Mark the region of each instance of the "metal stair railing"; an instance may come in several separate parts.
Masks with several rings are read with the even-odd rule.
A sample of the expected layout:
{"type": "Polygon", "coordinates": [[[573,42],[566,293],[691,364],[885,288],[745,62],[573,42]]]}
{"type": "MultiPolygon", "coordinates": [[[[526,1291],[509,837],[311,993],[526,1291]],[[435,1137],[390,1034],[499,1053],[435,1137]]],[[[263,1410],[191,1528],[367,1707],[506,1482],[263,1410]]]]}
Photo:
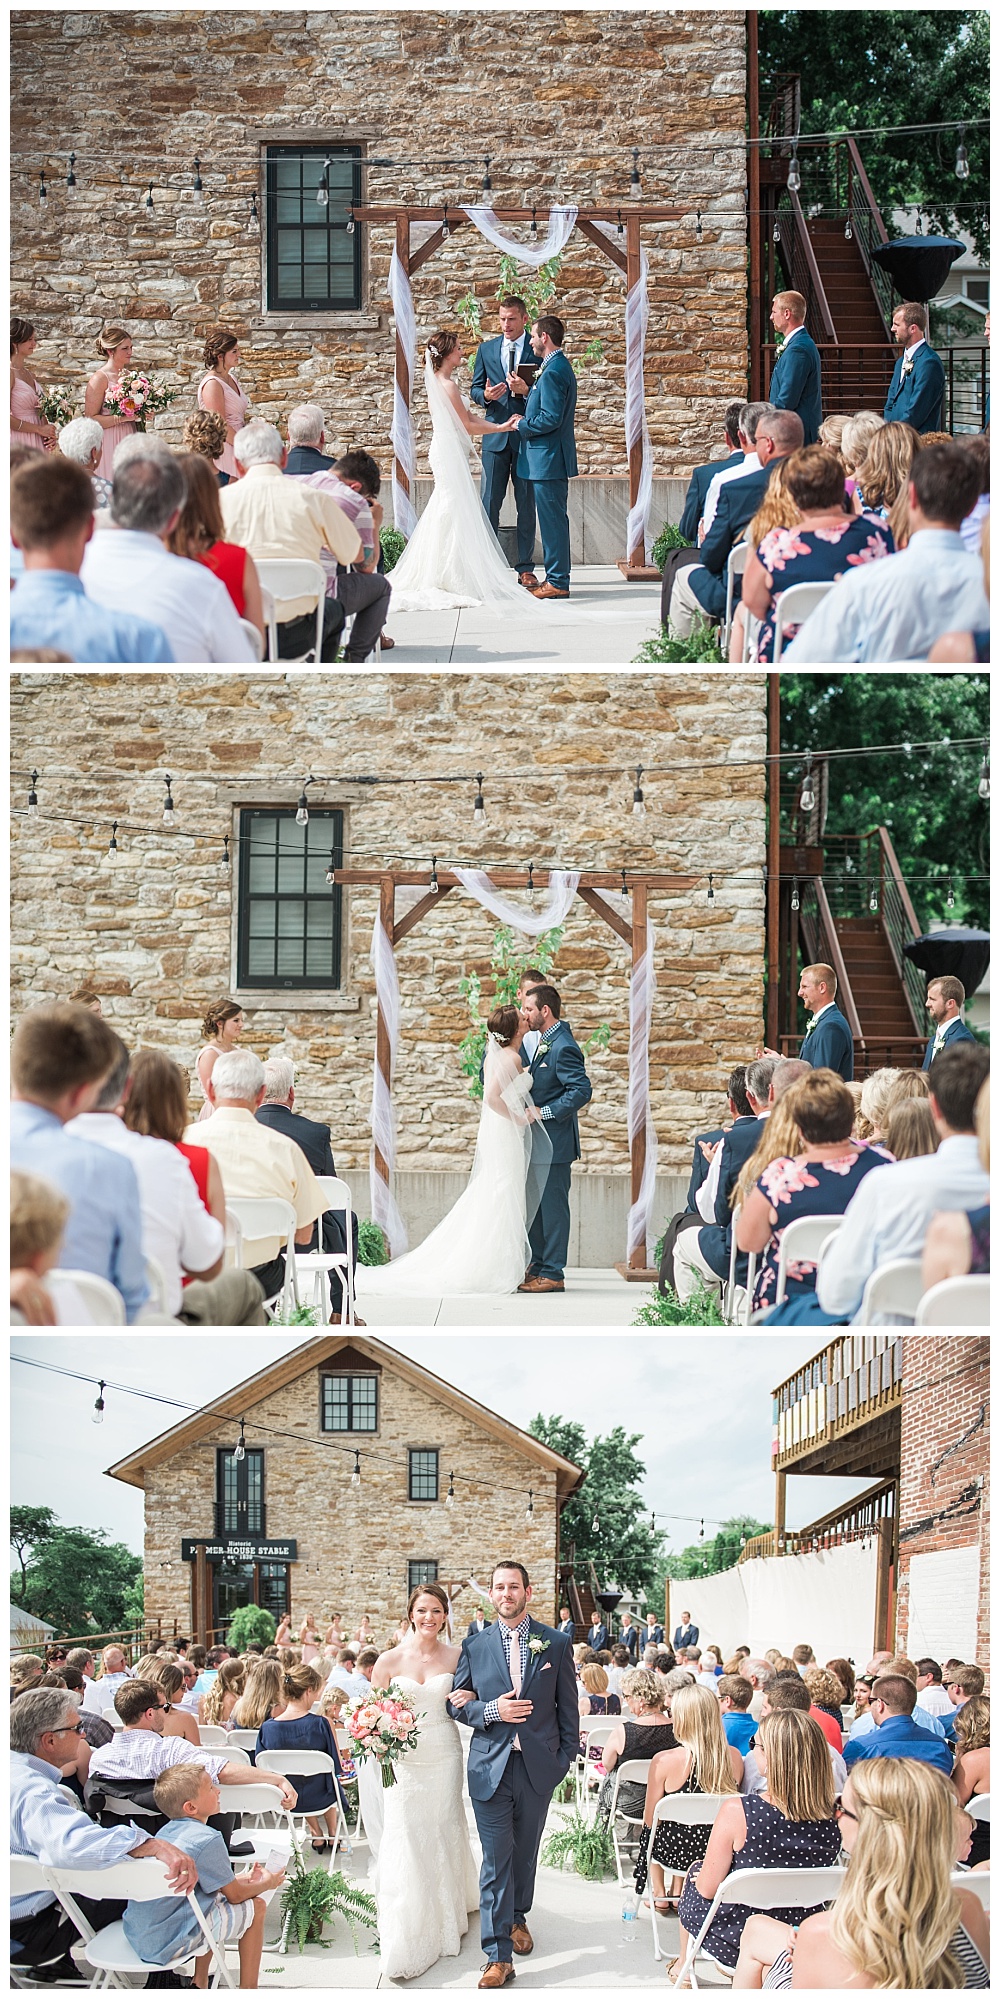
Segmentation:
{"type": "Polygon", "coordinates": [[[926,1032],[926,982],[922,973],[904,953],[904,947],[922,934],[888,831],[883,825],[877,829],[879,880],[879,913],[882,925],[901,983],[916,1033],[920,1035],[926,1032]]]}
{"type": "Polygon", "coordinates": [[[885,225],[871,189],[859,150],[853,136],[837,143],[837,174],[839,183],[841,146],[846,150],[847,214],[866,269],[886,332],[887,339],[891,339],[891,322],[894,305],[894,287],[888,274],[873,258],[872,251],[879,245],[888,241],[885,225]]]}

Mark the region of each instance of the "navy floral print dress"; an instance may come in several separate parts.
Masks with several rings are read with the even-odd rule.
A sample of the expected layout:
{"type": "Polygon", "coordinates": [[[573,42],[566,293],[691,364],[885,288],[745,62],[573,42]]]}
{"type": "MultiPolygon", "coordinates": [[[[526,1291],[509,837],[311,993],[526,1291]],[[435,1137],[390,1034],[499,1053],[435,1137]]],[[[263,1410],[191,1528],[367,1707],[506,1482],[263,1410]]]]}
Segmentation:
{"type": "MultiPolygon", "coordinates": [[[[771,663],[774,649],[774,607],[779,594],[797,584],[837,581],[853,568],[895,553],[891,529],[871,515],[845,516],[843,524],[821,529],[774,528],[767,534],[757,550],[758,558],[772,580],[771,611],[758,632],[755,656],[757,663],[771,663]]],[[[799,628],[791,625],[785,632],[783,644],[788,644],[799,628]]]]}

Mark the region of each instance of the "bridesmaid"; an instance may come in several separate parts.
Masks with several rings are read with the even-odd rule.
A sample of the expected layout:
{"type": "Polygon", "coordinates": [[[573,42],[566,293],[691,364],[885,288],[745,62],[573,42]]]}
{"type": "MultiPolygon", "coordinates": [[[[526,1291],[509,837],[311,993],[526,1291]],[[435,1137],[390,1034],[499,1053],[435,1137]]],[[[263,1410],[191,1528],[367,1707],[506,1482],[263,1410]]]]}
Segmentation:
{"type": "Polygon", "coordinates": [[[203,356],[204,367],[209,370],[198,388],[198,403],[201,408],[222,416],[226,425],[226,441],[221,457],[215,461],[220,486],[226,486],[238,473],[232,445],[236,434],[244,425],[249,400],[242,390],[233,372],[240,362],[238,336],[227,327],[213,327],[207,332],[203,356]]]}
{"type": "Polygon", "coordinates": [[[38,406],[41,388],[28,364],[37,344],[34,325],[28,320],[14,316],[11,321],[11,447],[21,446],[35,450],[49,450],[54,448],[58,435],[57,427],[41,419],[38,406]]]}
{"type": "Polygon", "coordinates": [[[202,1031],[207,1040],[197,1059],[196,1072],[205,1100],[197,1121],[203,1121],[212,1115],[213,1107],[207,1096],[206,1086],[219,1055],[231,1052],[235,1049],[244,1024],[243,1009],[232,1000],[226,999],[209,1006],[202,1024],[202,1031]]]}
{"type": "Polygon", "coordinates": [[[97,351],[105,357],[103,365],[97,369],[88,382],[84,402],[84,415],[96,419],[105,433],[99,469],[99,473],[110,481],[113,477],[113,460],[115,448],[122,439],[135,433],[138,425],[133,421],[120,419],[112,413],[104,413],[104,403],[109,385],[117,382],[121,372],[130,368],[132,356],[132,341],[126,330],[120,326],[109,325],[104,327],[97,341],[97,351]]]}

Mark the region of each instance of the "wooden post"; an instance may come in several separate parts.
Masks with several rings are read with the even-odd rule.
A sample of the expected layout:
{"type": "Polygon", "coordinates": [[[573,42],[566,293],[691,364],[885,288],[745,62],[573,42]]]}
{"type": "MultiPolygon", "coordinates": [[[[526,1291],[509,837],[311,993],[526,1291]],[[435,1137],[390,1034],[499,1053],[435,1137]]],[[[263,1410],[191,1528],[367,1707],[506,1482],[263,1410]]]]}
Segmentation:
{"type": "Polygon", "coordinates": [[[208,1598],[209,1584],[208,1566],[204,1542],[196,1545],[192,1576],[193,1588],[192,1618],[194,1639],[196,1643],[207,1645],[210,1614],[208,1598]]]}
{"type": "MultiPolygon", "coordinates": [[[[405,406],[410,409],[411,389],[409,363],[397,321],[395,339],[395,375],[405,406]]],[[[397,209],[396,214],[396,252],[399,263],[408,278],[410,274],[410,221],[406,209],[397,209]]],[[[408,473],[397,457],[395,461],[395,477],[400,487],[412,501],[408,473]]]]}
{"type": "Polygon", "coordinates": [[[749,369],[750,400],[761,400],[762,331],[762,268],[761,249],[762,227],[761,203],[759,90],[759,43],[757,10],[747,12],[747,89],[749,146],[748,150],[749,317],[750,364],[749,369]]]}
{"type": "Polygon", "coordinates": [[[893,1650],[892,1626],[894,1622],[892,1599],[893,1538],[894,1526],[892,1518],[882,1518],[877,1521],[878,1543],[878,1553],[873,1650],[893,1650]]]}
{"type": "MultiPolygon", "coordinates": [[[[394,919],[395,882],[390,873],[381,877],[379,915],[382,927],[391,949],[395,949],[394,919]]],[[[377,1065],[385,1083],[387,1092],[391,1095],[391,1054],[388,1027],[380,1005],[377,1012],[376,1041],[376,1053],[377,1065]]],[[[390,1178],[389,1165],[376,1145],[375,1150],[376,1171],[388,1186],[390,1178]]]]}
{"type": "Polygon", "coordinates": [[[768,816],[766,925],[767,991],[766,1046],[778,1048],[780,985],[780,764],[778,757],[780,746],[780,674],[773,672],[768,675],[768,697],[766,743],[770,760],[768,764],[768,816]]]}
{"type": "MultiPolygon", "coordinates": [[[[626,219],[626,287],[628,295],[639,281],[641,264],[640,217],[631,213],[626,219]]],[[[636,504],[643,464],[643,444],[641,434],[629,449],[629,503],[630,509],[636,504]]],[[[645,549],[642,539],[633,548],[625,550],[629,570],[642,570],[645,565],[645,549]]]]}
{"type": "Polygon", "coordinates": [[[786,1474],[782,1469],[775,1472],[776,1483],[775,1488],[775,1523],[774,1527],[775,1553],[779,1552],[779,1544],[784,1539],[785,1533],[786,1498],[786,1474]]]}
{"type": "MultiPolygon", "coordinates": [[[[632,951],[632,965],[633,973],[645,954],[647,943],[647,890],[645,884],[637,883],[633,886],[632,951]]],[[[638,1200],[646,1161],[646,1134],[644,1122],[635,1133],[631,1143],[631,1200],[633,1204],[638,1200]]],[[[627,1254],[629,1270],[644,1271],[646,1267],[646,1245],[644,1241],[627,1254]]]]}

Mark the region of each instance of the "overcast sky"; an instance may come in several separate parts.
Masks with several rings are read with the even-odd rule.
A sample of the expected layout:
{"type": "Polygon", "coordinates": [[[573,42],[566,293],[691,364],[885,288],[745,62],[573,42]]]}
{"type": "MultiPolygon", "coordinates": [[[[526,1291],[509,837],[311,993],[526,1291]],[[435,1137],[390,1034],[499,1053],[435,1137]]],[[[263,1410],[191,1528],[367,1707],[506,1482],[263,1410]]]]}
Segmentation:
{"type": "MultiPolygon", "coordinates": [[[[717,1522],[736,1514],[773,1518],[773,1479],[770,1471],[771,1389],[817,1350],[814,1336],[745,1334],[503,1336],[476,1334],[394,1336],[384,1341],[523,1428],[537,1412],[579,1421],[589,1437],[619,1424],[643,1438],[638,1450],[647,1467],[642,1496],[676,1548],[696,1539],[702,1514],[708,1539],[717,1522]]],[[[175,1334],[17,1335],[13,1338],[11,1482],[13,1503],[48,1505],[62,1521],[98,1530],[142,1552],[142,1492],[105,1476],[106,1468],[180,1419],[184,1413],[107,1387],[104,1421],[91,1422],[97,1387],[21,1364],[16,1355],[188,1403],[207,1402],[302,1343],[300,1335],[205,1335],[180,1331],[175,1334]]],[[[810,1478],[789,1481],[788,1525],[803,1526],[871,1482],[810,1478]]],[[[295,1534],[295,1521],[282,1521],[281,1532],[295,1534]]]]}

